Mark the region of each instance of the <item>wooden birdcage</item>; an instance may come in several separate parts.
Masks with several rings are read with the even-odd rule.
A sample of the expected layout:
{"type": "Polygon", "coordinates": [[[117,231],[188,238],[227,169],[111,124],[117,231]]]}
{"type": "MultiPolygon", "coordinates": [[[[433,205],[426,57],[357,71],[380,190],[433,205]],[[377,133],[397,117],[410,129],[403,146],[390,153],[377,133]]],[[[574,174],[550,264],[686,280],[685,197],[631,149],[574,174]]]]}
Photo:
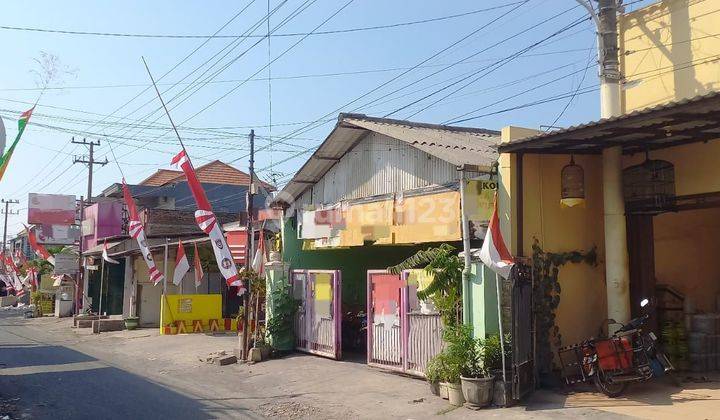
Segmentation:
{"type": "Polygon", "coordinates": [[[584,204],[585,198],[584,172],[583,168],[575,163],[574,156],[571,156],[570,163],[562,168],[561,173],[561,204],[570,207],[584,204]]]}
{"type": "Polygon", "coordinates": [[[675,192],[675,178],[674,165],[670,162],[663,160],[650,159],[646,155],[646,160],[640,164],[626,168],[623,172],[623,189],[626,206],[630,211],[645,213],[658,213],[670,210],[674,204],[675,192]]]}

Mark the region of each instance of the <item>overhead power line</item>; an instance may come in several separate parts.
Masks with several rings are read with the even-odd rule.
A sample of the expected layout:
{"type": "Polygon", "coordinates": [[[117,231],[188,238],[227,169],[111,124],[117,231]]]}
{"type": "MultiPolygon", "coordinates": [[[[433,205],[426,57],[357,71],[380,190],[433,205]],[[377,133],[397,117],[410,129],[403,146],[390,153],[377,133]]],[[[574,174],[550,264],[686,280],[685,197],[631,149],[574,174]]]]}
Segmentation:
{"type": "MultiPolygon", "coordinates": [[[[43,28],[0,25],[0,29],[5,30],[71,35],[128,38],[174,39],[225,39],[248,38],[265,38],[265,35],[255,34],[231,35],[218,35],[220,34],[206,35],[154,34],[134,33],[101,32],[66,30],[43,28]]],[[[389,29],[438,22],[470,16],[486,12],[509,7],[523,2],[521,0],[496,6],[474,10],[467,12],[439,17],[382,25],[378,25],[334,30],[330,30],[311,32],[299,32],[271,34],[270,37],[293,37],[310,36],[331,35],[389,29]]]]}

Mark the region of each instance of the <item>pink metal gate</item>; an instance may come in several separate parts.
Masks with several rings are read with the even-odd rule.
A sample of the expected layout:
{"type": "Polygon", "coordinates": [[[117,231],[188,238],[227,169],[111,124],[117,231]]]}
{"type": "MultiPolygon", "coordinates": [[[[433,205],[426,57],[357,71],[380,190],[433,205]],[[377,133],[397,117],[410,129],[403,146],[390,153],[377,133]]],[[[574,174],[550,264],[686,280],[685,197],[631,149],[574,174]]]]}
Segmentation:
{"type": "Polygon", "coordinates": [[[409,272],[403,272],[402,276],[391,274],[383,270],[368,270],[368,338],[367,359],[369,365],[403,372],[417,376],[423,376],[428,361],[442,350],[442,346],[440,315],[417,298],[417,285],[408,283],[409,272]]]}
{"type": "Polygon", "coordinates": [[[339,270],[293,270],[291,278],[293,290],[293,296],[301,302],[295,321],[296,349],[301,351],[335,359],[341,359],[341,276],[339,270]]]}

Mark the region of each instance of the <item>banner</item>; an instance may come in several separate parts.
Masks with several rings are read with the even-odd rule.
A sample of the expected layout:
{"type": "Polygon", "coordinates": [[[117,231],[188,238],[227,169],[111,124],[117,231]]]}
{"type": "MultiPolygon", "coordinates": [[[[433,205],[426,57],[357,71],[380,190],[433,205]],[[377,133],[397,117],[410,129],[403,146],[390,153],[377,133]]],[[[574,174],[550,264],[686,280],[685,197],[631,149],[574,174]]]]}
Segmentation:
{"type": "Polygon", "coordinates": [[[122,182],[123,195],[128,209],[129,219],[128,232],[130,236],[136,239],[141,252],[148,268],[150,279],[156,285],[165,279],[156,267],[151,252],[148,247],[144,227],[141,223],[135,202],[123,177],[122,182]]]}
{"type": "Polygon", "coordinates": [[[228,287],[235,286],[239,287],[238,295],[245,292],[242,282],[239,278],[237,268],[234,263],[233,259],[225,238],[210,204],[204,191],[200,183],[197,178],[189,157],[184,149],[172,159],[171,163],[181,169],[184,173],[191,191],[195,199],[198,209],[195,213],[196,220],[199,226],[210,238],[218,267],[221,273],[226,280],[228,287]]]}

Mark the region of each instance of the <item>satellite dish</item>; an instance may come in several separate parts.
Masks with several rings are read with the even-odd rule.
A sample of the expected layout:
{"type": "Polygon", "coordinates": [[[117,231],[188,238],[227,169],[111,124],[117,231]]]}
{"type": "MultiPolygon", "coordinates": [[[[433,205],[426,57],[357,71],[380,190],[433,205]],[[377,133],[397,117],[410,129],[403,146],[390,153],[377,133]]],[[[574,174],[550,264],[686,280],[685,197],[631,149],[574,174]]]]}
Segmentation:
{"type": "Polygon", "coordinates": [[[0,116],[0,154],[4,154],[5,147],[6,143],[6,131],[3,122],[2,118],[0,116]]]}

